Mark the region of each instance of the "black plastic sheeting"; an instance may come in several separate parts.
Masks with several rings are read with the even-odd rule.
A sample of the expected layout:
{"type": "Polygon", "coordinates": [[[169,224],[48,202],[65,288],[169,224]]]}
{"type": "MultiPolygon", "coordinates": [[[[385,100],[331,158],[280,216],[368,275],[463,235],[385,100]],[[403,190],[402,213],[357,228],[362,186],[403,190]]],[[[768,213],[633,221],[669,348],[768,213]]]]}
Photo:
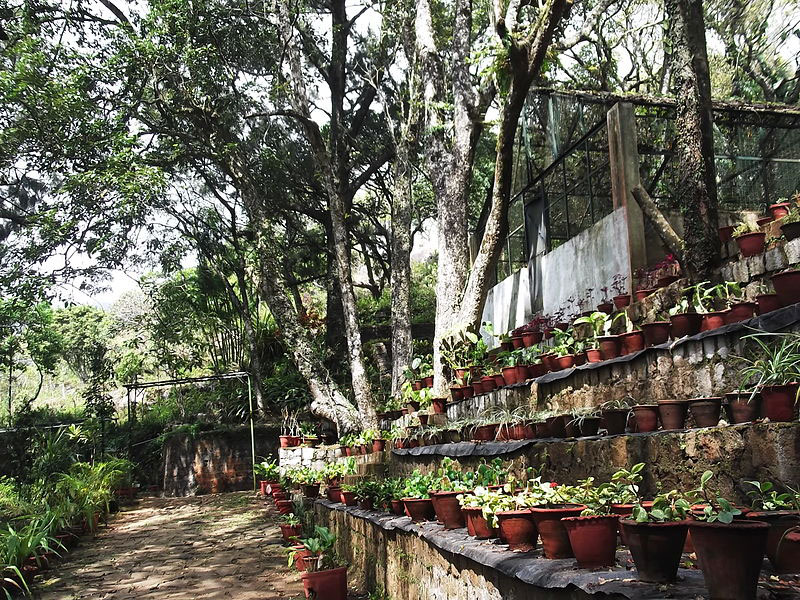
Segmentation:
{"type": "MultiPolygon", "coordinates": [[[[589,594],[597,593],[633,599],[653,600],[666,598],[689,599],[702,598],[707,594],[702,573],[694,570],[679,569],[679,582],[673,585],[655,585],[638,581],[635,572],[622,567],[588,570],[578,568],[574,559],[550,560],[543,558],[540,550],[522,553],[512,552],[497,540],[479,540],[468,535],[466,529],[445,530],[442,525],[433,522],[412,523],[410,518],[352,507],[319,499],[317,503],[331,510],[347,512],[352,516],[366,520],[386,531],[396,530],[420,537],[444,553],[463,556],[481,565],[494,569],[507,576],[537,587],[549,589],[564,589],[571,585],[589,594]]],[[[628,564],[631,558],[627,551],[618,551],[617,564],[628,564]]]]}
{"type": "MultiPolygon", "coordinates": [[[[657,350],[670,351],[675,348],[691,341],[700,341],[706,338],[725,335],[750,330],[754,333],[760,331],[772,333],[784,330],[800,322],[800,302],[745,321],[732,324],[662,344],[649,347],[637,352],[604,361],[593,363],[586,363],[581,366],[548,373],[538,378],[510,385],[504,388],[512,388],[529,387],[534,382],[538,384],[545,384],[564,379],[572,375],[573,371],[592,370],[605,367],[610,365],[630,362],[651,350],[657,350]]],[[[460,400],[454,404],[466,401],[460,400]]]]}

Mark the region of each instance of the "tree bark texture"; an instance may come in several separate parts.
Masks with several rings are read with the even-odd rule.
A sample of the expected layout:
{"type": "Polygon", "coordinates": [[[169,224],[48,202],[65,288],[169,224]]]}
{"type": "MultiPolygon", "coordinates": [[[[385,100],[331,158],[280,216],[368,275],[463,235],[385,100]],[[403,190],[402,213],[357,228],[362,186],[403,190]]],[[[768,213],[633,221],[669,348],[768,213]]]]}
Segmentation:
{"type": "Polygon", "coordinates": [[[407,140],[399,140],[394,167],[394,191],[392,195],[391,216],[391,276],[392,372],[391,392],[393,396],[398,396],[403,380],[404,368],[411,363],[413,352],[413,343],[411,331],[411,309],[410,294],[411,272],[410,256],[412,237],[411,229],[412,217],[411,179],[407,140]]]}
{"type": "Polygon", "coordinates": [[[702,0],[664,0],[667,13],[672,21],[673,67],[677,100],[676,119],[676,153],[678,164],[677,200],[684,218],[685,238],[685,258],[687,273],[693,280],[709,279],[720,260],[720,243],[718,233],[718,208],[715,170],[711,91],[702,0]]]}

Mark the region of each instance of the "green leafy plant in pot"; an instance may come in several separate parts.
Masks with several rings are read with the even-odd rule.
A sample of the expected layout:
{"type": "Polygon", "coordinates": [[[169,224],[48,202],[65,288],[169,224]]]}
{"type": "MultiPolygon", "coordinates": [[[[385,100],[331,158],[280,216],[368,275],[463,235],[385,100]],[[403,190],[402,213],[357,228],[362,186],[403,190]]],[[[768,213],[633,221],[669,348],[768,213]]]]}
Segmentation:
{"type": "Polygon", "coordinates": [[[570,544],[579,566],[583,568],[598,568],[614,566],[619,516],[611,511],[611,497],[607,488],[594,486],[594,479],[590,477],[580,482],[572,496],[573,500],[583,503],[585,507],[580,515],[561,518],[561,522],[567,532],[570,544]]]}
{"type": "Polygon", "coordinates": [[[341,562],[333,549],[337,537],[327,528],[316,525],[313,536],[301,538],[302,547],[311,555],[305,558],[306,570],[301,576],[305,592],[306,598],[324,598],[328,600],[347,600],[347,566],[339,566],[341,562]]]}
{"type": "Polygon", "coordinates": [[[800,492],[791,488],[779,493],[772,482],[745,481],[749,488],[747,494],[751,497],[753,511],[746,513],[746,518],[766,522],[770,526],[767,542],[766,554],[777,573],[795,573],[800,572],[800,554],[793,552],[786,542],[786,534],[796,530],[800,524],[800,492]]]}
{"type": "Polygon", "coordinates": [[[402,499],[407,513],[414,522],[428,521],[434,519],[434,514],[433,505],[430,498],[432,479],[431,475],[423,474],[417,469],[406,479],[403,491],[404,495],[402,499]]]}
{"type": "Polygon", "coordinates": [[[794,421],[795,405],[800,394],[800,355],[800,335],[792,333],[761,333],[745,336],[741,339],[755,341],[756,347],[752,353],[737,357],[745,364],[740,373],[745,383],[761,393],[763,413],[771,421],[794,421]]]}
{"type": "Polygon", "coordinates": [[[709,485],[714,473],[706,470],[701,477],[699,488],[689,493],[706,503],[698,510],[692,510],[694,519],[689,521],[689,528],[692,540],[711,598],[735,598],[745,600],[755,600],[759,575],[766,548],[769,526],[766,522],[751,520],[734,520],[742,512],[729,501],[711,489],[709,485]]]}

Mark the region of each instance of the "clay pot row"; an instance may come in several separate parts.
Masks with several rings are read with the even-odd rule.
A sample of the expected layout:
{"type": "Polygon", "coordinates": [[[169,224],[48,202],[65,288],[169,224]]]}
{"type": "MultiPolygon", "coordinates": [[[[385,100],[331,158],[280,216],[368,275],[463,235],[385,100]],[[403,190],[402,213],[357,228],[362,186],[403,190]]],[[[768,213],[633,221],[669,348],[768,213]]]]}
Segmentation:
{"type": "Polygon", "coordinates": [[[375,452],[381,452],[385,450],[386,440],[382,439],[375,439],[369,444],[365,444],[357,446],[342,446],[345,456],[366,455],[375,452]]]}

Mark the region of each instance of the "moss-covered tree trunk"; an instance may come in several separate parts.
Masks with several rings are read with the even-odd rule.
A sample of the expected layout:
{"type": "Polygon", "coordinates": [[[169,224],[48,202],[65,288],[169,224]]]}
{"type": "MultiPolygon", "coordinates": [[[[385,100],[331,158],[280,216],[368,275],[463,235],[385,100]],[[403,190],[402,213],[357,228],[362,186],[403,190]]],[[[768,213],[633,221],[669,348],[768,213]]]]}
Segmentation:
{"type": "Polygon", "coordinates": [[[702,0],[665,0],[666,11],[672,21],[672,35],[674,86],[677,99],[676,124],[676,156],[678,171],[676,198],[684,219],[684,257],[688,275],[694,280],[710,279],[720,260],[720,243],[718,233],[718,205],[715,168],[710,76],[706,46],[702,0]]]}

